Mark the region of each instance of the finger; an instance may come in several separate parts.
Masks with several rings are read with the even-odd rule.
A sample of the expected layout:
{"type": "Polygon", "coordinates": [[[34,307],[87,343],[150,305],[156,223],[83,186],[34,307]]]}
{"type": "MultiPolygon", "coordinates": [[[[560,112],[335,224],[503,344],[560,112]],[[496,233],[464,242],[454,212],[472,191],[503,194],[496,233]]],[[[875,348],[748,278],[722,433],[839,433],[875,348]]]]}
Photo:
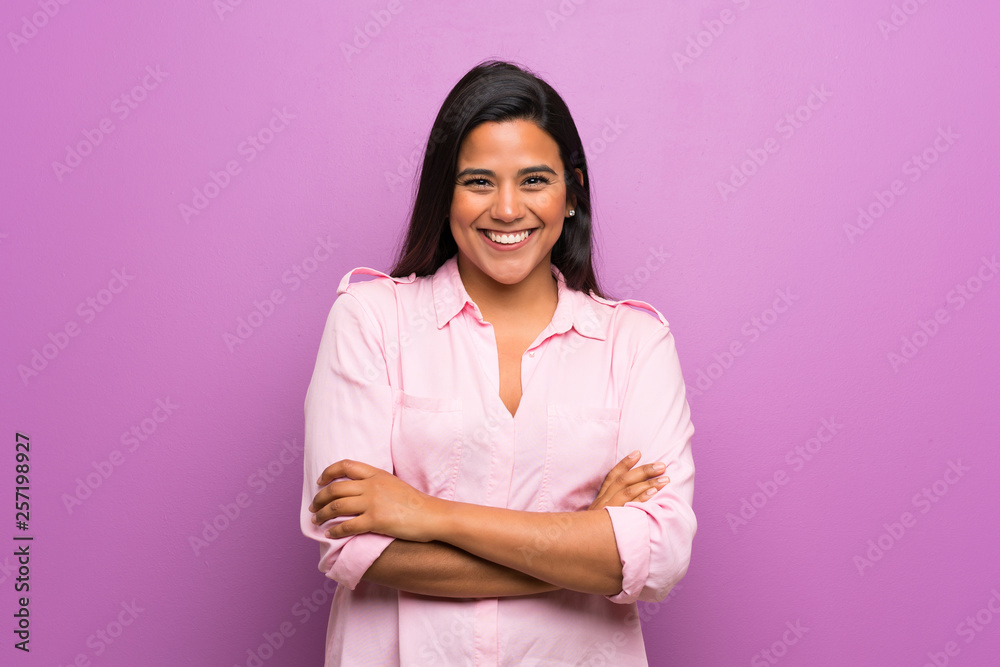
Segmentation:
{"type": "Polygon", "coordinates": [[[355,496],[360,495],[364,490],[363,484],[352,480],[345,480],[347,481],[333,482],[324,487],[315,495],[309,508],[309,512],[316,512],[334,499],[349,496],[355,496]]]}
{"type": "Polygon", "coordinates": [[[355,518],[344,521],[332,527],[326,531],[326,536],[333,539],[343,538],[349,536],[368,532],[367,523],[364,516],[360,516],[355,518]]]}
{"type": "Polygon", "coordinates": [[[643,501],[652,497],[661,488],[669,482],[669,477],[662,477],[655,479],[650,479],[628,486],[619,493],[619,500],[626,502],[633,500],[643,501]]]}
{"type": "Polygon", "coordinates": [[[632,468],[639,459],[640,461],[641,453],[639,450],[635,450],[626,456],[613,467],[611,472],[617,472],[620,474],[632,468]]]}
{"type": "Polygon", "coordinates": [[[606,480],[606,484],[601,490],[598,497],[604,495],[615,496],[616,494],[629,486],[646,481],[651,478],[661,474],[665,471],[665,465],[661,462],[655,462],[635,468],[624,473],[615,479],[610,479],[606,480]]]}
{"type": "Polygon", "coordinates": [[[317,481],[317,485],[324,485],[339,477],[347,477],[353,479],[363,479],[371,476],[378,469],[365,463],[348,459],[344,459],[333,464],[324,469],[321,475],[317,481]]]}
{"type": "Polygon", "coordinates": [[[313,523],[319,525],[336,517],[359,515],[363,513],[367,508],[367,503],[361,496],[352,496],[350,497],[336,498],[314,513],[313,523]]]}
{"type": "Polygon", "coordinates": [[[670,481],[669,477],[664,476],[654,480],[643,483],[647,488],[637,495],[635,499],[641,502],[652,498],[659,490],[667,485],[670,481]]]}
{"type": "Polygon", "coordinates": [[[657,477],[663,474],[666,468],[665,464],[661,462],[655,462],[643,465],[632,469],[622,475],[621,480],[622,486],[631,485],[657,477]]]}
{"type": "Polygon", "coordinates": [[[605,477],[601,487],[596,495],[601,496],[611,484],[632,468],[632,466],[640,459],[641,453],[637,450],[629,454],[617,463],[608,473],[605,477]]]}

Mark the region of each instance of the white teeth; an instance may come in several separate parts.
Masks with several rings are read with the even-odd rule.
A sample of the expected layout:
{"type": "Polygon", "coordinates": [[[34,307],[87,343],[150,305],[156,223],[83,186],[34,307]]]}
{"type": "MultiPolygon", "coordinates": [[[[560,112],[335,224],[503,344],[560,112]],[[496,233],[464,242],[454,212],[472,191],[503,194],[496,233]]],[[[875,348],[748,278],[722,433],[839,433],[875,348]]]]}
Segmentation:
{"type": "Polygon", "coordinates": [[[492,241],[503,244],[514,244],[522,241],[528,237],[531,234],[533,230],[529,230],[516,234],[497,234],[489,230],[485,230],[485,233],[492,241]]]}

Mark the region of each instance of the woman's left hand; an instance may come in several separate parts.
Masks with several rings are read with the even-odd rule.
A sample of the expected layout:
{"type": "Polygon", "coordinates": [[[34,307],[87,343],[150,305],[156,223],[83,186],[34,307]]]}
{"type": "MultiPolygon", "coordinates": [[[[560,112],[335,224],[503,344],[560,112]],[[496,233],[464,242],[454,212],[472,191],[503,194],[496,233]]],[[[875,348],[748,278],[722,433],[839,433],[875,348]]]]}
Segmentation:
{"type": "Polygon", "coordinates": [[[356,534],[371,532],[415,542],[427,542],[434,539],[430,534],[433,518],[432,506],[435,498],[419,491],[389,472],[362,462],[345,459],[328,466],[323,472],[317,483],[323,487],[316,495],[309,509],[314,513],[314,523],[321,524],[333,518],[355,515],[354,517],[329,528],[326,534],[332,538],[341,538],[356,534]],[[331,481],[339,478],[349,478],[344,481],[331,481]]]}

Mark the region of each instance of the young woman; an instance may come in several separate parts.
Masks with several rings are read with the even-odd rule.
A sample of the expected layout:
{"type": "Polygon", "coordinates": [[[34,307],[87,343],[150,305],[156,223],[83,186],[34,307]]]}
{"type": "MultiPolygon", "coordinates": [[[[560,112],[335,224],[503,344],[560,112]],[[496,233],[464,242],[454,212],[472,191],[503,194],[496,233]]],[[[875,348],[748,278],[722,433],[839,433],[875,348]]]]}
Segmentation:
{"type": "Polygon", "coordinates": [[[301,530],[321,545],[320,570],[337,582],[327,633],[326,665],[647,665],[636,600],[662,600],[687,571],[696,524],[692,506],[694,470],[690,445],[693,429],[674,340],[663,314],[642,300],[607,300],[599,289],[592,265],[590,185],[584,151],[572,117],[558,93],[534,75],[510,63],[489,61],[472,69],[449,94],[432,126],[409,227],[396,265],[389,275],[363,266],[344,275],[326,323],[305,404],[305,473],[301,512],[301,530]],[[350,283],[356,273],[374,276],[372,280],[350,283]]]}

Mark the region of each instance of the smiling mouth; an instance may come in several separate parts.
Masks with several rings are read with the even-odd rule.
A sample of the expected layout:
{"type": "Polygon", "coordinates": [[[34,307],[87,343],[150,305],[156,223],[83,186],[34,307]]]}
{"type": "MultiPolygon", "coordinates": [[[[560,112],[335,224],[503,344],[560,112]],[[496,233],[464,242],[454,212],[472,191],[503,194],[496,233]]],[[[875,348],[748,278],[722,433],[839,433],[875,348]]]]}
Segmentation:
{"type": "Polygon", "coordinates": [[[537,230],[534,229],[513,233],[499,233],[488,230],[482,230],[483,234],[493,242],[505,245],[512,245],[520,242],[526,239],[537,230]]]}

